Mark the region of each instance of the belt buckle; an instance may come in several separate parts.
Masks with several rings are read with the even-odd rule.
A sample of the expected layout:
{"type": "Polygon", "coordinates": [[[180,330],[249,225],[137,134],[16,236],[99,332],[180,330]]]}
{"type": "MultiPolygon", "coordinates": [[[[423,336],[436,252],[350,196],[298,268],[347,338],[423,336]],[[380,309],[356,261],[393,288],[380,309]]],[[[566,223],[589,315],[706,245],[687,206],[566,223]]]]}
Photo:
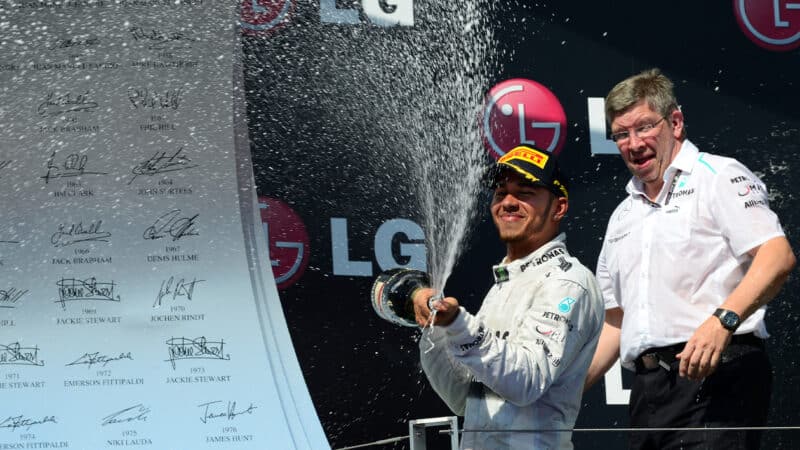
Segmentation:
{"type": "Polygon", "coordinates": [[[653,369],[659,367],[659,366],[669,372],[671,369],[670,365],[661,358],[659,357],[658,353],[648,353],[641,355],[641,359],[643,366],[647,369],[653,369]]]}

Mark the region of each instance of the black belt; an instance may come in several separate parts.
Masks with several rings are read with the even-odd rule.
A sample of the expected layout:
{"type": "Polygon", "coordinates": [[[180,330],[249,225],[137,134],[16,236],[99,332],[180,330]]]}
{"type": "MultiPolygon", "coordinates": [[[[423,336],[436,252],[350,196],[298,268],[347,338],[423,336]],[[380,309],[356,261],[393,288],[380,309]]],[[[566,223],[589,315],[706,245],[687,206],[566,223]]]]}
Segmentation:
{"type": "MultiPolygon", "coordinates": [[[[687,342],[684,342],[663,347],[649,348],[634,360],[637,372],[654,369],[660,367],[669,371],[673,363],[677,361],[676,355],[683,351],[687,342]]],[[[732,336],[730,343],[721,356],[721,362],[724,363],[757,349],[764,350],[764,340],[756,336],[752,333],[737,335],[732,336]]]]}

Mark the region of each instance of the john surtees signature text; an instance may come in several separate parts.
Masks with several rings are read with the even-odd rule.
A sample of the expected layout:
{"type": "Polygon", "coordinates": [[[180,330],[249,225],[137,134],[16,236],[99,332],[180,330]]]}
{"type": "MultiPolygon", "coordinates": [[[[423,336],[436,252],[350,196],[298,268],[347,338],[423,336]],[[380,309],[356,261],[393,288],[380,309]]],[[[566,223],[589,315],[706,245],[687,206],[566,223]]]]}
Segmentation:
{"type": "Polygon", "coordinates": [[[143,162],[136,165],[131,171],[133,175],[128,183],[129,185],[140,175],[152,176],[159,174],[189,169],[197,167],[197,164],[193,164],[190,158],[183,153],[183,147],[180,147],[175,153],[168,156],[166,152],[157,152],[151,157],[143,162]]]}

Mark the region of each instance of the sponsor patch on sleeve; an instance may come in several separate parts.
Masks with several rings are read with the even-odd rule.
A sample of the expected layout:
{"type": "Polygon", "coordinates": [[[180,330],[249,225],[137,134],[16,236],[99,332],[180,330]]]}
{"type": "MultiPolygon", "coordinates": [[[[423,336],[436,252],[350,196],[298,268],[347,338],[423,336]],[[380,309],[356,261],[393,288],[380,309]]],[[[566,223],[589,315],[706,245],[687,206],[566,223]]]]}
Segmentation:
{"type": "Polygon", "coordinates": [[[571,297],[565,297],[565,298],[560,301],[562,302],[559,302],[558,307],[559,311],[563,313],[569,313],[571,310],[573,303],[574,305],[576,301],[577,300],[571,297]]]}

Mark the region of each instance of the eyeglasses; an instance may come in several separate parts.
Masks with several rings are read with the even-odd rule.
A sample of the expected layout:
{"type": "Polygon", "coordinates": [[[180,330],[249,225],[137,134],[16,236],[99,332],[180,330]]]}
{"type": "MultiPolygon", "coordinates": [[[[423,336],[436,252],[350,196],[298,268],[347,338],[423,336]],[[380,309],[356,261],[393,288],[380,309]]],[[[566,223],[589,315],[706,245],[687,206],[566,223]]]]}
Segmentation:
{"type": "MultiPolygon", "coordinates": [[[[642,125],[633,129],[634,134],[637,138],[641,139],[646,137],[650,137],[654,134],[653,131],[659,123],[663,121],[666,118],[662,116],[658,121],[648,124],[642,125]]],[[[619,132],[610,134],[610,139],[616,143],[627,141],[630,137],[630,131],[623,131],[619,132]]]]}

